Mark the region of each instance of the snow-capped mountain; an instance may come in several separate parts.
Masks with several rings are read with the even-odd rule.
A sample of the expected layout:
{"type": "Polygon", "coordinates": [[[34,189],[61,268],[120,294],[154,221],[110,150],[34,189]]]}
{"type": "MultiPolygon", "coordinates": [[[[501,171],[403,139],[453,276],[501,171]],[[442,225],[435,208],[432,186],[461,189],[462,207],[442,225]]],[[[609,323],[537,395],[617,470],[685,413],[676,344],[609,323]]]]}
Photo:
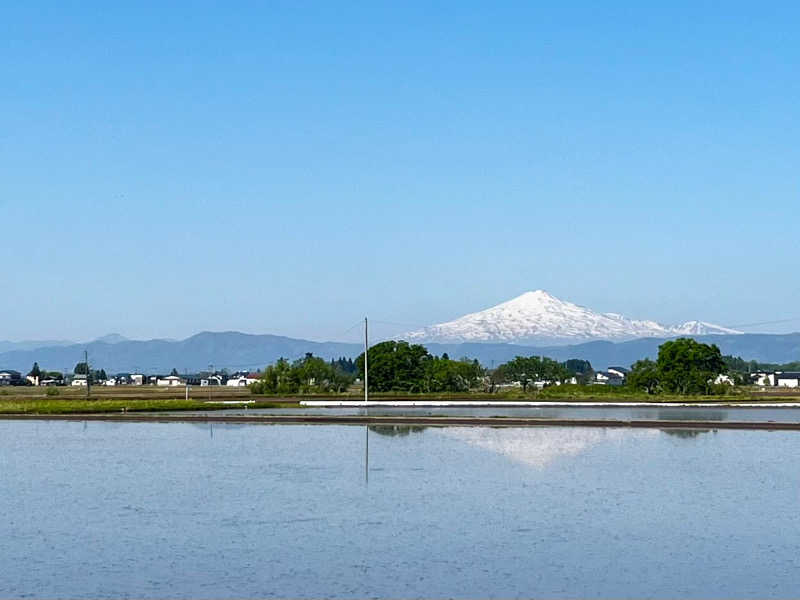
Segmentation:
{"type": "Polygon", "coordinates": [[[455,320],[407,333],[402,338],[417,342],[458,343],[464,342],[557,343],[570,343],[594,340],[606,340],[617,341],[648,337],[671,337],[687,335],[737,334],[741,332],[701,321],[692,321],[676,326],[666,326],[651,320],[634,320],[615,313],[597,313],[589,309],[557,298],[542,290],[529,292],[486,310],[466,315],[455,320]]]}

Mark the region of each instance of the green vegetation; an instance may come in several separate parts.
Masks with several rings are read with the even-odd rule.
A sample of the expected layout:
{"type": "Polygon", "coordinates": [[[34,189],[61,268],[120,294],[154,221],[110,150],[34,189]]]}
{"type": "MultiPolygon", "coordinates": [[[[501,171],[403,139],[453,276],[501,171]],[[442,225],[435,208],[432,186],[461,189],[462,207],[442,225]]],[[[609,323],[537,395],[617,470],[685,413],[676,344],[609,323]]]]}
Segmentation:
{"type": "Polygon", "coordinates": [[[268,366],[264,371],[260,380],[249,387],[253,394],[306,394],[340,392],[345,391],[353,381],[352,376],[340,370],[333,363],[329,363],[307,352],[306,357],[291,364],[286,359],[280,359],[276,364],[268,366]]]}
{"type": "MultiPolygon", "coordinates": [[[[752,402],[764,399],[753,397],[748,390],[731,386],[720,386],[714,389],[714,393],[710,395],[683,395],[666,393],[662,391],[656,394],[648,394],[629,385],[619,386],[597,385],[567,385],[547,387],[536,394],[535,399],[529,396],[525,399],[529,400],[534,399],[544,401],[573,402],[611,402],[615,403],[634,402],[649,402],[654,404],[672,402],[697,402],[701,403],[714,402],[727,403],[732,402],[752,402]]],[[[770,399],[769,402],[796,402],[798,398],[787,397],[778,399],[770,399]]]]}
{"type": "MultiPolygon", "coordinates": [[[[503,383],[520,382],[524,393],[527,389],[529,383],[534,381],[563,382],[573,377],[573,372],[567,369],[566,365],[549,358],[536,356],[528,357],[518,356],[512,360],[499,366],[491,375],[491,380],[493,384],[503,383]]],[[[591,365],[586,361],[580,361],[580,368],[584,368],[588,365],[587,373],[591,371],[591,365]]]]}
{"type": "MultiPolygon", "coordinates": [[[[90,400],[75,398],[54,399],[48,398],[17,398],[0,399],[0,414],[87,414],[133,412],[201,411],[218,410],[232,407],[221,402],[208,402],[203,399],[175,399],[155,398],[151,399],[103,398],[90,400]]],[[[301,406],[295,401],[282,402],[260,400],[247,406],[251,408],[293,408],[301,406]]]]}
{"type": "Polygon", "coordinates": [[[727,355],[722,357],[727,369],[730,373],[744,376],[753,373],[761,372],[788,371],[800,371],[800,361],[796,361],[782,364],[778,363],[769,363],[754,361],[747,361],[740,357],[735,357],[727,355]]]}
{"type": "MultiPolygon", "coordinates": [[[[380,392],[389,392],[396,391],[414,393],[467,392],[481,386],[484,371],[477,360],[452,360],[445,354],[441,357],[432,356],[423,346],[401,341],[386,341],[371,347],[369,351],[369,386],[371,391],[380,392]]],[[[364,353],[355,360],[358,375],[363,379],[364,373],[364,353]]]]}
{"type": "Polygon", "coordinates": [[[665,393],[681,395],[723,393],[729,386],[717,386],[713,381],[727,370],[719,349],[716,345],[700,343],[690,338],[680,338],[676,340],[666,342],[660,346],[657,362],[647,359],[637,361],[627,379],[627,387],[650,394],[665,393]]]}

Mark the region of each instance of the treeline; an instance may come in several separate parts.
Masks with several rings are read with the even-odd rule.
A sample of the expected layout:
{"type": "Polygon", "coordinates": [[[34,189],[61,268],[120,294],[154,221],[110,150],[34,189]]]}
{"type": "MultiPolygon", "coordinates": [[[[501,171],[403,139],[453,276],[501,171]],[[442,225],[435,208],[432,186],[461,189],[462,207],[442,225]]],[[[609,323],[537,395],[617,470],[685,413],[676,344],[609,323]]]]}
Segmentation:
{"type": "MultiPolygon", "coordinates": [[[[520,386],[524,392],[534,383],[539,387],[575,383],[584,385],[594,381],[595,372],[588,361],[576,359],[560,362],[544,356],[517,357],[491,370],[484,369],[478,361],[465,358],[453,360],[447,354],[432,356],[424,346],[403,341],[386,341],[371,347],[369,351],[369,388],[376,392],[428,393],[481,391],[492,392],[501,386],[520,386]]],[[[758,369],[750,369],[754,365],[733,357],[723,357],[717,345],[700,343],[690,338],[680,338],[661,344],[656,360],[644,359],[635,363],[624,384],[627,389],[648,394],[711,394],[724,393],[731,388],[719,376],[728,375],[732,383],[750,384],[749,378],[737,370],[743,367],[756,371],[766,365],[757,362],[758,369]]],[[[265,369],[260,380],[251,386],[253,392],[259,394],[280,394],[342,392],[364,376],[364,353],[354,360],[343,358],[327,362],[310,354],[292,364],[283,359],[265,369]]],[[[782,366],[789,370],[793,364],[782,366]]]]}
{"type": "Polygon", "coordinates": [[[587,360],[571,359],[562,363],[546,357],[539,357],[535,356],[527,357],[518,356],[512,360],[497,367],[490,375],[490,381],[493,386],[518,382],[525,392],[531,383],[538,382],[549,384],[559,384],[574,380],[579,384],[585,384],[589,382],[594,374],[591,364],[587,360]]]}
{"type": "MultiPolygon", "coordinates": [[[[403,341],[385,341],[370,347],[368,359],[370,390],[376,392],[428,393],[465,392],[476,390],[491,392],[499,385],[520,383],[524,391],[533,382],[561,383],[574,379],[580,383],[587,383],[594,374],[589,361],[574,359],[561,363],[545,357],[518,357],[490,371],[482,367],[478,361],[466,358],[452,359],[445,353],[441,356],[431,355],[424,346],[403,341]]],[[[354,360],[341,358],[327,362],[308,353],[304,358],[291,363],[283,359],[265,369],[260,380],[250,387],[255,394],[281,394],[343,392],[357,380],[364,381],[364,353],[354,360]]]]}
{"type": "Polygon", "coordinates": [[[352,372],[348,372],[353,361],[347,359],[328,362],[307,352],[304,358],[291,363],[282,358],[273,365],[268,366],[263,372],[260,380],[250,386],[251,391],[256,394],[287,394],[308,393],[345,392],[354,380],[352,372]]]}
{"type": "Polygon", "coordinates": [[[752,360],[748,361],[740,357],[727,355],[722,358],[729,372],[744,375],[760,372],[791,371],[800,371],[800,361],[796,361],[782,364],[778,363],[769,363],[752,360]]]}

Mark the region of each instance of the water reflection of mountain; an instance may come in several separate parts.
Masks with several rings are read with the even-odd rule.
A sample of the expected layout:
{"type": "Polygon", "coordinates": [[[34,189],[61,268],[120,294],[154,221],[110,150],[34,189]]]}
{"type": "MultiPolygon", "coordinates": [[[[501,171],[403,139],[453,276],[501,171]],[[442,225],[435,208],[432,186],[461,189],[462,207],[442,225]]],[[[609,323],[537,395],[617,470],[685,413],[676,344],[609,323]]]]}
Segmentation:
{"type": "Polygon", "coordinates": [[[627,429],[567,427],[559,428],[497,428],[475,427],[444,427],[431,430],[449,438],[505,456],[514,461],[542,468],[561,457],[577,456],[594,446],[610,442],[617,443],[625,440],[651,438],[658,435],[658,431],[650,429],[634,430],[627,429]]]}

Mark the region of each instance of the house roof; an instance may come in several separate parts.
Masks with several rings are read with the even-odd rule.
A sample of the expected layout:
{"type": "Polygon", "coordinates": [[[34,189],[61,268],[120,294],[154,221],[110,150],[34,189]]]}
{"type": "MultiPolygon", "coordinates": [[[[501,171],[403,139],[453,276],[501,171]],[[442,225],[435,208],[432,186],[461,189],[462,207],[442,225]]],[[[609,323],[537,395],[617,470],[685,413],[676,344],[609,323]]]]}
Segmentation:
{"type": "Polygon", "coordinates": [[[800,379],[800,372],[781,372],[783,373],[776,374],[777,379],[800,379]]]}
{"type": "Polygon", "coordinates": [[[609,365],[608,370],[613,370],[618,371],[624,373],[629,373],[630,369],[624,367],[614,366],[610,366],[609,365]]]}
{"type": "Polygon", "coordinates": [[[13,376],[21,376],[20,372],[16,371],[17,370],[5,369],[0,369],[0,374],[5,374],[13,376]]]}

